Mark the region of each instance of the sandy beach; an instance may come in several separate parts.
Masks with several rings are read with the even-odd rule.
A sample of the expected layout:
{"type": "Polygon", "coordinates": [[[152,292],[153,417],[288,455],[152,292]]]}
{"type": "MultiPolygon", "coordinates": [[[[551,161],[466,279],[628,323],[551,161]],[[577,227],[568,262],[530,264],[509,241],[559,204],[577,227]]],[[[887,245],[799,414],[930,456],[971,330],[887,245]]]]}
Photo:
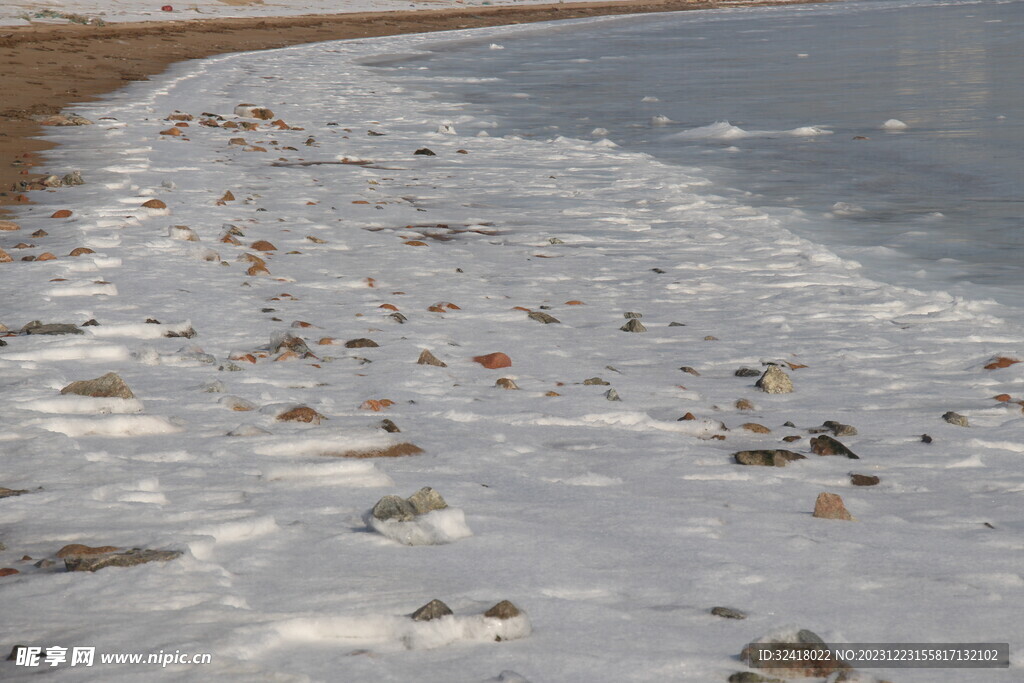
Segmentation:
{"type": "Polygon", "coordinates": [[[90,101],[131,81],[145,80],[175,62],[233,52],[267,49],[320,41],[428,32],[608,15],[707,9],[728,6],[751,6],[795,3],[757,0],[749,2],[721,3],[692,0],[629,0],[621,1],[503,7],[361,13],[273,18],[244,18],[109,24],[101,26],[71,24],[0,28],[0,56],[10,67],[2,78],[4,95],[0,107],[0,160],[0,207],[31,201],[31,194],[25,194],[35,176],[31,167],[38,163],[38,155],[52,145],[38,137],[42,129],[37,120],[60,111],[71,103],[90,101]]]}

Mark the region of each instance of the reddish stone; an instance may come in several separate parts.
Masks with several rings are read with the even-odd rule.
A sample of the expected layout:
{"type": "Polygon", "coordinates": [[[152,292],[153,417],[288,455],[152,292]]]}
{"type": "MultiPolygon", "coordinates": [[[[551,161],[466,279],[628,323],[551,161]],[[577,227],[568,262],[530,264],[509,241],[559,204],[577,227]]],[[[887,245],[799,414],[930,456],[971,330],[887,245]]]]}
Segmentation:
{"type": "Polygon", "coordinates": [[[425,242],[418,240],[409,240],[404,242],[405,245],[410,246],[429,246],[425,242]]]}
{"type": "Polygon", "coordinates": [[[553,391],[549,391],[545,393],[545,396],[551,397],[555,397],[560,396],[562,395],[558,393],[553,391]]]}
{"type": "Polygon", "coordinates": [[[399,311],[398,307],[388,303],[379,306],[378,308],[380,308],[395,311],[399,311]]]}
{"type": "Polygon", "coordinates": [[[335,340],[333,339],[335,338],[327,337],[323,337],[325,338],[321,338],[318,342],[319,345],[333,345],[335,340]]]}
{"type": "Polygon", "coordinates": [[[370,411],[378,412],[389,406],[394,405],[394,402],[389,399],[384,399],[376,400],[372,399],[363,402],[360,406],[360,409],[365,410],[372,410],[370,411]]]}
{"type": "Polygon", "coordinates": [[[1012,400],[1012,398],[1010,395],[1003,393],[1005,394],[1000,394],[993,397],[994,400],[1001,402],[1008,402],[1012,400]]]}
{"type": "Polygon", "coordinates": [[[256,250],[265,252],[270,251],[275,251],[278,249],[273,244],[268,241],[264,240],[258,240],[251,245],[252,248],[256,250]]]}
{"type": "Polygon", "coordinates": [[[157,199],[152,199],[143,203],[142,207],[146,208],[155,209],[166,209],[167,207],[166,203],[161,200],[157,199]]]}
{"type": "Polygon", "coordinates": [[[307,406],[299,406],[277,416],[277,421],[294,421],[318,424],[326,417],[307,406]]]}
{"type": "Polygon", "coordinates": [[[532,312],[532,309],[520,306],[516,306],[511,309],[513,310],[517,310],[525,312],[532,312]]]}
{"type": "Polygon", "coordinates": [[[91,547],[81,544],[70,544],[63,547],[56,553],[56,557],[63,559],[67,557],[88,556],[104,554],[112,552],[116,552],[120,548],[112,546],[91,547]]]}
{"type": "Polygon", "coordinates": [[[585,305],[584,302],[577,300],[570,300],[565,302],[565,305],[585,305]]]}
{"type": "Polygon", "coordinates": [[[8,263],[13,261],[13,259],[8,253],[1,249],[0,250],[0,263],[8,263]]]}
{"type": "Polygon", "coordinates": [[[182,131],[176,127],[172,127],[170,128],[159,132],[161,135],[174,136],[179,136],[183,135],[182,131]]]}
{"type": "Polygon", "coordinates": [[[364,200],[356,200],[351,203],[354,204],[367,205],[371,202],[364,200]]]}
{"type": "Polygon", "coordinates": [[[251,276],[264,275],[270,275],[270,271],[263,265],[258,264],[254,264],[247,270],[247,274],[251,276]]]}
{"type": "Polygon", "coordinates": [[[0,220],[0,231],[14,231],[22,229],[18,224],[10,221],[4,220],[0,220]]]}
{"type": "Polygon", "coordinates": [[[994,357],[989,363],[984,366],[984,369],[991,370],[1004,368],[1022,361],[1006,357],[994,357]]]}
{"type": "Polygon", "coordinates": [[[68,255],[72,257],[76,257],[81,255],[95,253],[92,249],[85,247],[79,247],[72,250],[68,255]]]}
{"type": "Polygon", "coordinates": [[[681,421],[689,421],[696,420],[695,416],[690,412],[685,413],[680,420],[681,421]]]}
{"type": "Polygon", "coordinates": [[[226,233],[220,238],[220,242],[223,243],[235,245],[242,245],[239,239],[230,233],[226,233]]]}
{"type": "Polygon", "coordinates": [[[36,258],[37,261],[43,261],[56,260],[57,257],[53,254],[49,252],[45,252],[36,258]]]}
{"type": "Polygon", "coordinates": [[[225,194],[221,197],[221,201],[234,201],[235,197],[232,192],[229,190],[224,193],[225,194]]]}
{"type": "Polygon", "coordinates": [[[786,365],[792,370],[807,368],[808,366],[800,364],[792,363],[787,362],[786,365]]]}
{"type": "Polygon", "coordinates": [[[741,428],[752,432],[765,434],[770,433],[770,429],[764,426],[757,423],[745,423],[739,426],[741,428]]]}
{"type": "Polygon", "coordinates": [[[813,516],[817,518],[846,520],[851,522],[854,519],[845,507],[841,497],[837,494],[827,493],[824,492],[819,494],[816,500],[813,516]]]}
{"type": "Polygon", "coordinates": [[[54,218],[66,218],[72,216],[72,211],[66,209],[62,209],[55,212],[49,217],[54,218]]]}
{"type": "Polygon", "coordinates": [[[500,352],[493,353],[474,357],[472,361],[479,363],[484,367],[490,369],[497,369],[507,367],[511,367],[512,362],[509,356],[500,352]]]}
{"type": "Polygon", "coordinates": [[[18,574],[20,573],[18,569],[12,568],[0,568],[0,577],[3,577],[18,574]]]}

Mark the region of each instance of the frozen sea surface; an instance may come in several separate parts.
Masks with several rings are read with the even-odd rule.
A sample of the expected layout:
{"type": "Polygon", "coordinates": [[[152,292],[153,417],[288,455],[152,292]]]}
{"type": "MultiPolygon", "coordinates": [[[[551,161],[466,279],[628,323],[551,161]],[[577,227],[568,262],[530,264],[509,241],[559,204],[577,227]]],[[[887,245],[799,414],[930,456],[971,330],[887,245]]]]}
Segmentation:
{"type": "Polygon", "coordinates": [[[682,166],[695,166],[738,201],[782,216],[797,233],[836,246],[843,255],[865,263],[878,278],[909,284],[937,280],[959,292],[1017,302],[1024,293],[1024,75],[1020,38],[1024,33],[1024,2],[913,2],[884,0],[838,4],[661,15],[583,24],[507,39],[501,51],[447,45],[424,58],[392,66],[409,77],[425,76],[424,84],[493,116],[492,134],[602,138],[682,166]]]}

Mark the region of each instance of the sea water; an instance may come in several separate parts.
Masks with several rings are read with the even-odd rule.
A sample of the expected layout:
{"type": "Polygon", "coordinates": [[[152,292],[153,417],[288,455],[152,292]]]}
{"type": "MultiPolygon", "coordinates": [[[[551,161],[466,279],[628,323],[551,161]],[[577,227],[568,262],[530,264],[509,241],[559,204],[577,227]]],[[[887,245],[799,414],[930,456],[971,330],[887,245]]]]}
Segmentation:
{"type": "Polygon", "coordinates": [[[424,55],[379,63],[382,75],[434,93],[437,100],[453,103],[453,112],[471,112],[492,122],[487,134],[541,139],[561,136],[610,141],[627,150],[644,152],[710,178],[708,192],[780,217],[789,229],[865,266],[869,275],[888,282],[1019,304],[1024,293],[1024,154],[1024,1],[867,0],[858,2],[674,13],[560,23],[482,40],[446,41],[424,55]]]}

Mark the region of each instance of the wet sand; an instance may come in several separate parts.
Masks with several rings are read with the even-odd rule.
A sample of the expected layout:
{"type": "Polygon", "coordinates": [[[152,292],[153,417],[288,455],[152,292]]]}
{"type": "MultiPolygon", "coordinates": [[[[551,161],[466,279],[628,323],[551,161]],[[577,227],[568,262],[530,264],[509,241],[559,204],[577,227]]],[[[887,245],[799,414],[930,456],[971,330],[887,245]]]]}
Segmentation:
{"type": "Polygon", "coordinates": [[[0,27],[0,60],[6,67],[0,82],[0,214],[7,205],[31,202],[31,182],[48,170],[61,175],[71,169],[46,169],[40,154],[54,145],[38,138],[42,131],[38,120],[61,111],[73,103],[93,100],[130,82],[161,73],[172,63],[231,52],[259,50],[320,41],[460,29],[608,15],[693,10],[735,6],[795,4],[770,0],[724,3],[697,0],[620,0],[616,1],[510,7],[478,7],[454,9],[317,15],[269,19],[253,18],[110,24],[103,26],[79,25],[0,27]]]}

